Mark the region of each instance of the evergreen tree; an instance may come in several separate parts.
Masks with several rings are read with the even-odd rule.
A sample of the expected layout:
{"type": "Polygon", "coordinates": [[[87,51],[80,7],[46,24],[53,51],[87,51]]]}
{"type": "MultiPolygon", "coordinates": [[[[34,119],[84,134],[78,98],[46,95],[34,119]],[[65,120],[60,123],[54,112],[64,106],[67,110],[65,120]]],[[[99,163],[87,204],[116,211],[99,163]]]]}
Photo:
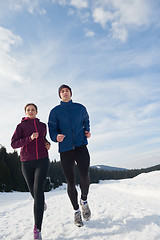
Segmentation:
{"type": "Polygon", "coordinates": [[[24,192],[28,191],[28,188],[25,181],[21,171],[21,167],[20,158],[15,150],[13,153],[9,153],[7,159],[7,165],[9,169],[11,178],[12,180],[11,185],[11,189],[14,191],[20,191],[24,192]]]}
{"type": "MultiPolygon", "coordinates": [[[[0,146],[0,190],[1,192],[18,191],[28,191],[28,189],[21,171],[21,167],[20,158],[17,152],[15,151],[12,153],[7,153],[6,148],[1,145],[0,146]]],[[[157,170],[160,170],[160,164],[149,168],[135,169],[134,169],[122,171],[111,171],[94,168],[90,167],[90,183],[99,183],[100,180],[106,180],[113,179],[118,180],[116,179],[132,178],[138,175],[138,174],[157,170]]],[[[45,191],[49,191],[56,188],[60,186],[64,183],[66,183],[66,182],[62,169],[60,161],[53,160],[50,164],[45,186],[45,191]]],[[[77,169],[77,165],[75,168],[76,176],[76,184],[79,184],[79,177],[77,169]]]]}
{"type": "Polygon", "coordinates": [[[54,160],[54,163],[53,160],[50,164],[48,175],[50,178],[50,180],[52,184],[52,188],[54,188],[54,189],[60,186],[64,183],[66,182],[66,181],[63,174],[61,166],[61,163],[58,161],[54,160]]]}
{"type": "Polygon", "coordinates": [[[6,191],[11,191],[11,179],[10,175],[9,170],[6,163],[7,157],[7,155],[6,148],[1,145],[0,150],[0,189],[1,193],[3,191],[8,192],[6,191]]]}

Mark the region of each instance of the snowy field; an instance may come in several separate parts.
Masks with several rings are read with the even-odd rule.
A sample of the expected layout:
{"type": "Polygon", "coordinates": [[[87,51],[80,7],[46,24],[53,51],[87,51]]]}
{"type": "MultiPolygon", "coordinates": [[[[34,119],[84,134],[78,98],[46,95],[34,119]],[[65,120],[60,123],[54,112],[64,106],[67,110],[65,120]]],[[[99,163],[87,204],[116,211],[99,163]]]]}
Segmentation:
{"type": "MultiPolygon", "coordinates": [[[[43,240],[81,240],[85,239],[90,240],[160,240],[160,171],[156,171],[150,173],[142,174],[132,179],[128,179],[117,181],[101,181],[100,184],[92,184],[90,188],[89,201],[90,207],[92,211],[92,217],[90,221],[84,222],[84,226],[81,228],[76,227],[73,223],[73,211],[64,187],[45,194],[48,208],[44,215],[42,234],[43,240]]],[[[0,239],[11,240],[33,240],[33,213],[32,209],[33,205],[33,201],[29,194],[30,193],[0,193],[0,239]]]]}

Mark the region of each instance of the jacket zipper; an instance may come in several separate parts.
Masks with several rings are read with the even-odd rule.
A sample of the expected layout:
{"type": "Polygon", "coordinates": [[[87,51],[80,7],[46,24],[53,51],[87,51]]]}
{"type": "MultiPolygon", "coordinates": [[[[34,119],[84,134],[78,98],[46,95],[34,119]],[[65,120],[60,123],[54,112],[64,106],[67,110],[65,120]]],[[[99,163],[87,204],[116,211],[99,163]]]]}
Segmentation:
{"type": "MultiPolygon", "coordinates": [[[[36,156],[38,160],[38,141],[36,137],[36,156]]],[[[37,130],[36,121],[34,118],[34,124],[36,132],[39,132],[37,130]]]]}
{"type": "Polygon", "coordinates": [[[66,105],[66,109],[68,113],[68,115],[70,122],[72,133],[72,138],[73,150],[75,149],[74,138],[74,133],[73,129],[72,122],[70,115],[70,113],[66,105]]]}

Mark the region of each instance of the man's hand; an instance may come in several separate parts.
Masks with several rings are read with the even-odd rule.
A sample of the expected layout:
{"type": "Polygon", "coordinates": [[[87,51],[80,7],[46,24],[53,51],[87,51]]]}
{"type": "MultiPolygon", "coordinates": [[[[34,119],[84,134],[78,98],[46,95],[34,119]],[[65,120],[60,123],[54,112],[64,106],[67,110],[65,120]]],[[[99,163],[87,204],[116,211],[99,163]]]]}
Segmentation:
{"type": "Polygon", "coordinates": [[[91,134],[90,132],[86,131],[85,132],[85,136],[88,138],[90,138],[91,134]]]}
{"type": "Polygon", "coordinates": [[[61,134],[58,134],[57,136],[57,140],[58,142],[62,142],[64,139],[65,135],[61,134]]]}

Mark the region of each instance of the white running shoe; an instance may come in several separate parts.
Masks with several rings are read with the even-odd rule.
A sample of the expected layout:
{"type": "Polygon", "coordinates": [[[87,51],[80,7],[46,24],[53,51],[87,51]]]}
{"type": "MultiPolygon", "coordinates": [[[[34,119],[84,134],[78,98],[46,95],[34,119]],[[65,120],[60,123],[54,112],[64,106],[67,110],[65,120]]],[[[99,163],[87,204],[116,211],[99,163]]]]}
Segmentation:
{"type": "Polygon", "coordinates": [[[74,222],[76,226],[81,227],[83,226],[83,224],[81,216],[81,212],[79,211],[77,212],[75,212],[74,218],[74,222]]]}
{"type": "Polygon", "coordinates": [[[85,201],[84,202],[81,198],[80,203],[80,204],[82,208],[82,215],[85,221],[86,221],[90,220],[91,216],[91,213],[87,200],[85,201]]]}

